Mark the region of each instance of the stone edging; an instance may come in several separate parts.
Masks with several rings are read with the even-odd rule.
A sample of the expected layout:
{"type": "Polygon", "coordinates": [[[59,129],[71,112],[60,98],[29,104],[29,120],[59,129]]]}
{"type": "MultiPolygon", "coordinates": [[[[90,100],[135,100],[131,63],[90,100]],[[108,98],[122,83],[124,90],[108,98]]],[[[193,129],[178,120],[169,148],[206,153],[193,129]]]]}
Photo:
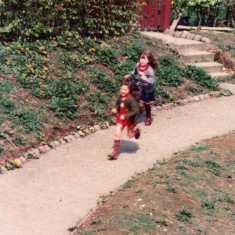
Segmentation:
{"type": "Polygon", "coordinates": [[[201,41],[207,44],[211,44],[211,40],[205,37],[189,32],[185,30],[183,31],[173,31],[169,29],[166,29],[164,32],[164,33],[177,38],[181,38],[190,40],[201,41]]]}
{"type": "MultiPolygon", "coordinates": [[[[22,168],[24,164],[32,159],[38,159],[45,153],[57,147],[57,146],[65,144],[79,138],[83,138],[90,134],[97,132],[97,131],[107,129],[110,125],[107,121],[103,123],[105,124],[100,125],[88,126],[87,127],[79,126],[77,127],[78,131],[74,132],[67,136],[63,137],[58,140],[53,141],[47,144],[39,146],[40,147],[33,148],[17,158],[13,160],[8,159],[5,164],[1,167],[0,168],[0,174],[2,174],[8,171],[13,170],[18,168],[22,168]]],[[[217,91],[211,92],[207,94],[203,94],[185,99],[181,100],[178,100],[174,102],[161,105],[155,107],[153,110],[158,111],[164,110],[168,110],[178,106],[181,106],[186,104],[189,103],[197,102],[205,99],[221,97],[222,96],[229,96],[233,94],[228,90],[220,90],[222,91],[217,91]]]]}

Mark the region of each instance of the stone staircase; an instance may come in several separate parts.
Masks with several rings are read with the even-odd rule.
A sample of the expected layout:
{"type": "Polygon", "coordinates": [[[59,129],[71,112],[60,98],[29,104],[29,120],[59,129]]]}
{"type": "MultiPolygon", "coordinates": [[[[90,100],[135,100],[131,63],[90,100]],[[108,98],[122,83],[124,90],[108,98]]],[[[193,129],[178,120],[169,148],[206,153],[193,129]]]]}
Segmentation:
{"type": "Polygon", "coordinates": [[[206,39],[205,42],[197,40],[192,40],[184,38],[178,37],[174,37],[171,35],[163,33],[151,32],[141,32],[143,35],[154,38],[162,40],[164,43],[170,46],[176,50],[179,56],[179,61],[182,63],[199,67],[203,69],[210,74],[213,79],[219,80],[223,80],[233,75],[224,72],[224,69],[223,64],[214,61],[215,55],[215,54],[206,50],[208,45],[206,39]]]}
{"type": "Polygon", "coordinates": [[[218,80],[222,80],[227,78],[231,76],[231,75],[225,72],[224,71],[223,64],[214,61],[215,54],[207,51],[205,50],[206,46],[206,44],[202,42],[192,41],[192,43],[184,45],[175,43],[174,45],[179,54],[179,61],[189,65],[193,65],[201,68],[210,74],[212,78],[218,80]]]}

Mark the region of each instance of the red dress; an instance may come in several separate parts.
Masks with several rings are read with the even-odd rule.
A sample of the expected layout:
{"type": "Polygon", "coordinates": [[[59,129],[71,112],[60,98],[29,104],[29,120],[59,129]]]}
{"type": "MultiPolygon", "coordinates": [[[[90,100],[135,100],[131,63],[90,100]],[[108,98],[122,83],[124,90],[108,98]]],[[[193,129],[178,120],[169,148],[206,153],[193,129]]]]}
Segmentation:
{"type": "MultiPolygon", "coordinates": [[[[116,124],[123,124],[121,125],[125,127],[126,125],[128,128],[129,129],[134,129],[136,125],[136,124],[133,123],[129,120],[131,119],[127,117],[122,120],[120,117],[122,116],[120,115],[124,115],[124,117],[127,113],[127,110],[125,106],[124,107],[124,103],[123,100],[120,104],[120,112],[119,112],[117,117],[116,120],[116,124]]],[[[127,99],[129,96],[126,97],[126,98],[127,99]]]]}

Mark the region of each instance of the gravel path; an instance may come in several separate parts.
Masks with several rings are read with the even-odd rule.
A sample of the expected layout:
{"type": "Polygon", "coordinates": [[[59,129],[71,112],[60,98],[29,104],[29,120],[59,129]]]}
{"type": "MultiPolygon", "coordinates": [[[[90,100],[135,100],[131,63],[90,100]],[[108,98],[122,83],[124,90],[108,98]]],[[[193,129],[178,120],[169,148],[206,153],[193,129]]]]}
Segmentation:
{"type": "MultiPolygon", "coordinates": [[[[29,162],[21,169],[6,173],[0,176],[0,235],[68,235],[67,229],[75,225],[77,221],[85,216],[96,204],[98,197],[108,193],[127,181],[135,172],[145,171],[158,160],[167,159],[175,152],[183,149],[203,139],[227,133],[235,129],[235,96],[210,99],[177,107],[171,110],[165,110],[153,113],[154,121],[151,127],[145,127],[143,121],[139,123],[142,129],[142,137],[138,140],[128,140],[124,132],[123,137],[120,158],[116,161],[107,161],[106,154],[112,147],[115,127],[92,134],[85,138],[75,140],[47,153],[38,160],[29,162]]],[[[235,95],[235,85],[223,83],[223,87],[229,88],[235,95]]]]}

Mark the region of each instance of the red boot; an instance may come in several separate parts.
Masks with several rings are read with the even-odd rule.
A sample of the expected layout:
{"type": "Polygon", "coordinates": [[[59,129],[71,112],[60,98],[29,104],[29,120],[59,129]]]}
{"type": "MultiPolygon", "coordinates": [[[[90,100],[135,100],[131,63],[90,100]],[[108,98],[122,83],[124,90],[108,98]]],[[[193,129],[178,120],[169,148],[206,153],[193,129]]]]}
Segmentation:
{"type": "Polygon", "coordinates": [[[145,102],[144,106],[146,111],[146,119],[145,124],[146,126],[150,126],[152,122],[151,113],[151,108],[150,104],[146,104],[145,102]]]}
{"type": "Polygon", "coordinates": [[[109,153],[108,156],[110,160],[117,160],[119,152],[118,151],[120,143],[120,140],[114,140],[114,144],[112,153],[109,153]]]}

